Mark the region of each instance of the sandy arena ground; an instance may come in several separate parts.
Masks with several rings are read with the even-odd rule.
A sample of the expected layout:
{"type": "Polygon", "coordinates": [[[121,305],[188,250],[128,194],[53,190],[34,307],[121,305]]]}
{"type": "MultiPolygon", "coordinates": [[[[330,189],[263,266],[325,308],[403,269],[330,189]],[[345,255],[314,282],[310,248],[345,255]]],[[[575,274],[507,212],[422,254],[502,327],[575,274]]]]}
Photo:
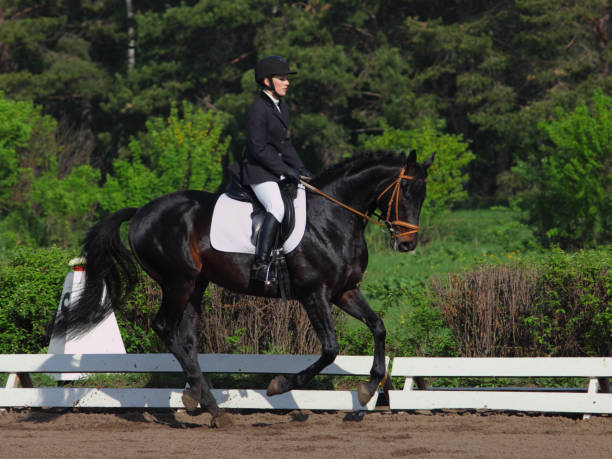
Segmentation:
{"type": "Polygon", "coordinates": [[[584,421],[579,417],[477,412],[397,412],[380,411],[362,415],[346,412],[328,412],[293,411],[279,414],[266,412],[232,413],[233,426],[219,429],[209,427],[210,415],[189,416],[185,412],[155,411],[75,412],[68,410],[32,410],[0,410],[0,457],[5,458],[160,458],[164,457],[263,458],[383,458],[406,457],[431,458],[612,458],[612,416],[596,416],[584,421]]]}

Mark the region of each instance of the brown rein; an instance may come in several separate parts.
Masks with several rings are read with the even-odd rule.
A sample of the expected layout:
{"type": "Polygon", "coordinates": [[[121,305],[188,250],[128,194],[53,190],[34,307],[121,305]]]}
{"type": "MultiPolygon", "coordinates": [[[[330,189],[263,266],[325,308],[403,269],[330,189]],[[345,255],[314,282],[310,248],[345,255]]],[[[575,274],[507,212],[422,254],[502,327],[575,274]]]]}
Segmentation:
{"type": "MultiPolygon", "coordinates": [[[[377,197],[378,202],[391,187],[394,187],[388,204],[387,215],[384,221],[389,229],[392,239],[406,235],[413,234],[418,232],[418,226],[404,221],[398,220],[399,214],[399,198],[401,183],[401,179],[414,179],[414,176],[405,175],[405,168],[403,168],[397,178],[377,197]],[[393,226],[399,226],[410,229],[396,235],[393,226]],[[396,220],[390,222],[391,210],[395,206],[395,216],[396,220]]],[[[300,179],[300,183],[308,189],[328,199],[338,205],[346,209],[379,226],[385,226],[379,221],[375,220],[366,214],[355,209],[339,201],[315,187],[300,179]]]]}

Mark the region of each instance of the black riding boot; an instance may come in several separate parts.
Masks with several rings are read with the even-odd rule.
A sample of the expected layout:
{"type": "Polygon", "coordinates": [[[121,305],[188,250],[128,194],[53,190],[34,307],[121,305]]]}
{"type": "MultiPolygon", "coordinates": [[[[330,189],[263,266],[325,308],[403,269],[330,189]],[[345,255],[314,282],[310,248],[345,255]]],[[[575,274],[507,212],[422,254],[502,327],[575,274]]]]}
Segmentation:
{"type": "Polygon", "coordinates": [[[275,217],[270,213],[266,213],[258,236],[257,243],[255,261],[252,270],[252,276],[255,280],[263,282],[268,285],[277,281],[271,272],[271,252],[275,243],[278,230],[279,224],[275,217]]]}

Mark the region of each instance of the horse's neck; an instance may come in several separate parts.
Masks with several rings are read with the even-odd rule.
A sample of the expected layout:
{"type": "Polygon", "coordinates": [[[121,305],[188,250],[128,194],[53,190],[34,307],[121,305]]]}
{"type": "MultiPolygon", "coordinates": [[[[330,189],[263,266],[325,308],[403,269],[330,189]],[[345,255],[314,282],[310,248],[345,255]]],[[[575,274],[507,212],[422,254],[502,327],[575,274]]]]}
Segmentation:
{"type": "Polygon", "coordinates": [[[327,188],[337,199],[359,211],[364,211],[371,212],[376,205],[377,199],[381,191],[389,184],[393,181],[395,172],[393,166],[380,165],[365,169],[343,177],[329,184],[327,188]]]}

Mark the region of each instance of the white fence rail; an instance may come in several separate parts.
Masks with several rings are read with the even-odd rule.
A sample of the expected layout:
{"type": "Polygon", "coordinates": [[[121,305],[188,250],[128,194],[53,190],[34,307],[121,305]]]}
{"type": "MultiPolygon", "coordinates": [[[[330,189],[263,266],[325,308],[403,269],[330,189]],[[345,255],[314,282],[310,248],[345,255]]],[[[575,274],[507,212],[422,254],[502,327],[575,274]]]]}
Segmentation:
{"type": "Polygon", "coordinates": [[[553,412],[568,413],[612,413],[612,398],[608,378],[612,377],[612,358],[394,358],[391,376],[406,377],[403,390],[389,390],[390,408],[394,410],[475,409],[553,412]],[[479,389],[456,388],[444,390],[427,390],[424,377],[580,377],[589,378],[590,382],[586,391],[582,393],[568,390],[546,390],[528,391],[522,388],[485,390],[479,389]]]}
{"type": "MultiPolygon", "coordinates": [[[[563,413],[612,413],[612,396],[608,382],[612,375],[612,358],[400,358],[394,358],[391,376],[405,378],[404,390],[392,390],[388,392],[390,410],[477,409],[554,412],[563,413]],[[532,391],[527,388],[477,389],[462,388],[444,389],[427,389],[425,382],[427,377],[582,377],[591,381],[582,393],[571,389],[541,389],[532,391]]],[[[13,387],[12,378],[5,389],[0,389],[0,407],[175,408],[183,408],[181,397],[183,388],[169,389],[132,388],[128,389],[52,387],[13,387]]],[[[181,372],[179,364],[171,354],[23,354],[19,355],[0,355],[0,373],[18,374],[27,383],[29,373],[99,373],[181,372]]],[[[250,389],[214,389],[213,393],[220,406],[225,408],[258,409],[374,410],[377,400],[377,394],[365,408],[360,406],[355,391],[331,390],[295,390],[285,394],[267,397],[264,390],[250,389]]],[[[199,359],[201,367],[210,373],[295,374],[313,362],[317,356],[216,354],[200,354],[199,359]]],[[[368,376],[372,363],[372,356],[338,356],[335,362],[323,370],[322,374],[348,376],[368,376]]]]}
{"type": "MultiPolygon", "coordinates": [[[[0,407],[39,407],[168,408],[183,408],[181,397],[183,389],[143,389],[137,388],[121,389],[105,388],[7,387],[0,390],[0,407]]],[[[181,366],[171,354],[20,354],[16,355],[0,355],[0,373],[19,374],[22,379],[28,380],[27,375],[31,373],[134,373],[157,372],[181,372],[181,366]]],[[[359,404],[356,391],[328,390],[294,390],[285,394],[268,397],[265,390],[241,389],[213,389],[213,394],[221,408],[259,409],[372,410],[376,407],[377,393],[365,408],[359,404]]],[[[264,355],[217,354],[199,354],[199,365],[209,373],[295,374],[314,362],[319,356],[264,355]]],[[[359,376],[369,375],[373,356],[338,356],[334,362],[320,373],[326,375],[359,376]]],[[[7,386],[13,386],[12,379],[7,386]]]]}

